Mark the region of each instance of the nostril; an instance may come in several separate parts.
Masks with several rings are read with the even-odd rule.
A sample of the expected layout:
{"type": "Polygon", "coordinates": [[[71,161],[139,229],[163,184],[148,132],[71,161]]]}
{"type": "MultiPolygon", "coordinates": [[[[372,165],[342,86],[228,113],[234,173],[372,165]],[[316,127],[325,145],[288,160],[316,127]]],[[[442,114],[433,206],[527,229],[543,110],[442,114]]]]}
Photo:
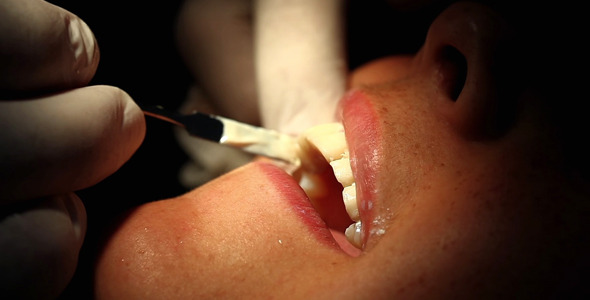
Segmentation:
{"type": "Polygon", "coordinates": [[[454,47],[450,46],[445,46],[440,53],[439,59],[440,67],[440,73],[442,78],[441,86],[446,92],[448,96],[452,101],[456,101],[461,93],[465,84],[467,73],[467,61],[464,55],[454,47]]]}

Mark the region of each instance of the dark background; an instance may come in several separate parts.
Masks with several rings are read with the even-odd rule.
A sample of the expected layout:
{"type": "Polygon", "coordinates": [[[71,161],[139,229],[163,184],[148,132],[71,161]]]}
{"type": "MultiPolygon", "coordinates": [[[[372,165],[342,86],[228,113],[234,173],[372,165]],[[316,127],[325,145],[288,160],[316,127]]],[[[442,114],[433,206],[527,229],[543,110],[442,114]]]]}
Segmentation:
{"type": "MultiPolygon", "coordinates": [[[[182,1],[92,0],[88,1],[72,0],[50,0],[50,2],[65,8],[82,18],[91,28],[98,42],[101,57],[97,72],[90,85],[103,84],[116,86],[126,91],[136,101],[163,105],[170,109],[176,109],[184,99],[192,79],[176,49],[175,30],[175,20],[182,1]]],[[[145,141],[132,158],[117,172],[97,185],[78,192],[86,207],[88,216],[88,231],[80,255],[80,262],[74,278],[60,299],[92,299],[92,277],[93,263],[100,252],[101,243],[125,212],[142,203],[173,197],[186,192],[178,182],[177,177],[180,167],[188,159],[174,139],[171,125],[148,117],[145,141]]],[[[356,47],[349,47],[349,63],[352,69],[368,60],[388,54],[414,52],[422,42],[430,19],[437,14],[437,10],[413,14],[407,12],[402,16],[391,16],[391,11],[378,2],[364,2],[360,8],[357,1],[351,1],[350,27],[347,35],[349,44],[356,47]],[[399,28],[399,32],[392,32],[392,28],[399,28]],[[384,29],[383,33],[374,31],[384,29]]]]}
{"type": "MultiPolygon", "coordinates": [[[[176,50],[174,30],[174,22],[181,1],[120,1],[106,0],[100,1],[54,0],[50,2],[65,8],[82,18],[90,27],[95,35],[100,49],[100,64],[91,85],[103,84],[116,86],[124,90],[135,100],[147,103],[161,104],[171,109],[176,109],[183,100],[191,81],[190,76],[176,50]]],[[[85,241],[80,254],[79,266],[73,281],[63,294],[61,299],[92,299],[92,273],[93,263],[100,250],[101,241],[117,219],[127,210],[141,203],[173,197],[184,192],[177,179],[179,168],[187,158],[174,139],[171,125],[148,117],[146,136],[144,142],[132,158],[117,172],[97,185],[77,193],[86,205],[88,220],[88,229],[85,241]]]]}
{"type": "MultiPolygon", "coordinates": [[[[104,84],[120,87],[136,100],[147,103],[160,104],[175,110],[184,99],[192,80],[177,51],[175,37],[175,19],[181,4],[180,0],[157,1],[119,0],[48,0],[50,2],[65,8],[81,17],[92,29],[100,47],[101,59],[96,75],[90,84],[104,84]]],[[[131,159],[117,172],[97,185],[78,192],[87,209],[88,219],[88,231],[80,255],[79,265],[74,278],[60,299],[91,299],[93,294],[92,285],[93,263],[100,252],[101,243],[125,212],[142,203],[173,197],[186,192],[177,181],[178,170],[188,158],[175,142],[171,125],[161,121],[147,118],[147,135],[142,145],[131,159]]],[[[353,68],[371,59],[389,54],[415,52],[422,43],[430,22],[449,1],[443,0],[430,11],[394,13],[380,1],[350,1],[348,37],[349,66],[353,68]]],[[[513,6],[513,1],[498,1],[513,6]]],[[[523,24],[537,24],[523,19],[523,24]]],[[[553,72],[541,72],[540,76],[544,76],[553,72]]],[[[541,53],[551,53],[554,47],[541,53]]],[[[551,25],[561,22],[545,22],[551,25]]],[[[560,45],[554,42],[548,45],[560,45]]]]}

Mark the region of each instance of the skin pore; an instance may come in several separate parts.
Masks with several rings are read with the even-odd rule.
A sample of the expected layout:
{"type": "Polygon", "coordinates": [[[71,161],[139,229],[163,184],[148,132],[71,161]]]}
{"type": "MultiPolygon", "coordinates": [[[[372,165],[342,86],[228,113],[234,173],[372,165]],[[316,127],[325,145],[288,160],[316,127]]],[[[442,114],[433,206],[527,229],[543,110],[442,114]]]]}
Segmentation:
{"type": "Polygon", "coordinates": [[[350,75],[350,92],[341,101],[341,113],[351,154],[365,233],[362,253],[357,258],[344,253],[333,240],[328,229],[295,181],[275,166],[260,162],[249,164],[176,198],[144,204],[127,214],[108,241],[97,264],[95,286],[98,299],[227,298],[319,298],[423,299],[542,298],[573,295],[584,290],[584,276],[588,265],[588,184],[566,160],[571,158],[558,126],[559,117],[544,91],[524,80],[515,89],[512,72],[528,72],[524,67],[502,68],[499,51],[512,46],[505,19],[486,6],[472,3],[458,3],[447,8],[432,22],[423,46],[417,54],[382,58],[363,65],[350,75]]]}

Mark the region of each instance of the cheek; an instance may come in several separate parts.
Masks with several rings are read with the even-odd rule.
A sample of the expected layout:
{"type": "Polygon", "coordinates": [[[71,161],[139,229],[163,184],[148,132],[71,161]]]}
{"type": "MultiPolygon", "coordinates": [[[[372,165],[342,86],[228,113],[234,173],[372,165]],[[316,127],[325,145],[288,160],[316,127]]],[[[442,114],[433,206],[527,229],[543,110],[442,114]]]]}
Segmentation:
{"type": "MultiPolygon", "coordinates": [[[[367,263],[375,267],[369,280],[375,280],[385,287],[387,282],[396,282],[389,292],[401,298],[413,296],[424,299],[434,294],[442,298],[479,298],[483,295],[513,293],[515,289],[552,278],[557,282],[561,280],[552,271],[560,268],[560,232],[569,232],[567,227],[560,223],[566,205],[554,199],[564,199],[552,194],[559,190],[559,180],[543,171],[532,169],[527,159],[527,153],[515,154],[516,150],[509,147],[502,149],[489,149],[489,144],[477,146],[471,145],[455,146],[453,150],[439,156],[434,152],[429,156],[422,152],[421,162],[415,159],[414,175],[410,175],[412,187],[402,194],[392,188],[382,198],[395,208],[386,233],[373,250],[373,255],[367,263]],[[430,156],[438,159],[438,163],[427,162],[430,156]],[[387,265],[379,262],[388,261],[387,265]]],[[[538,285],[531,293],[542,293],[538,285]]]]}
{"type": "MultiPolygon", "coordinates": [[[[383,238],[373,250],[373,256],[365,262],[374,268],[366,280],[375,280],[381,287],[390,286],[389,294],[404,298],[430,298],[433,294],[443,298],[455,298],[459,295],[469,295],[486,294],[486,285],[505,285],[511,282],[502,279],[518,268],[512,265],[514,257],[524,258],[529,252],[514,248],[515,236],[510,237],[505,233],[518,224],[505,223],[501,205],[493,201],[507,195],[500,191],[492,192],[487,190],[488,183],[483,180],[474,179],[469,183],[472,174],[464,174],[465,182],[458,183],[450,178],[456,178],[456,171],[450,171],[424,177],[406,199],[402,199],[383,238]],[[512,257],[508,262],[505,257],[512,257]],[[387,284],[395,281],[395,285],[387,284]]],[[[388,195],[395,198],[399,195],[388,195]]]]}
{"type": "Polygon", "coordinates": [[[379,189],[385,193],[393,193],[383,199],[385,206],[394,210],[415,193],[417,189],[428,188],[429,184],[427,178],[453,164],[453,161],[461,150],[461,138],[452,132],[449,124],[445,121],[431,104],[433,99],[428,92],[432,88],[424,83],[411,80],[396,83],[395,92],[387,92],[375,91],[374,95],[384,99],[375,104],[376,110],[380,116],[380,131],[384,140],[382,154],[381,169],[378,173],[379,189]]]}

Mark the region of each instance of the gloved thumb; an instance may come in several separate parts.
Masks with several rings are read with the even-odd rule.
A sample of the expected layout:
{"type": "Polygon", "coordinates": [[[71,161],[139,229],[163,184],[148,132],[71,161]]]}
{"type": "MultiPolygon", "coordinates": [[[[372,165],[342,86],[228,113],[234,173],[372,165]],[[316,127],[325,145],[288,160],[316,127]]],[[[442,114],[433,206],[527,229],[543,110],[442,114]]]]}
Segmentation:
{"type": "Polygon", "coordinates": [[[67,89],[87,84],[95,74],[99,59],[98,47],[93,34],[85,23],[75,15],[57,6],[41,0],[1,0],[0,8],[0,94],[18,94],[25,91],[29,93],[37,91],[42,92],[67,89]]]}

